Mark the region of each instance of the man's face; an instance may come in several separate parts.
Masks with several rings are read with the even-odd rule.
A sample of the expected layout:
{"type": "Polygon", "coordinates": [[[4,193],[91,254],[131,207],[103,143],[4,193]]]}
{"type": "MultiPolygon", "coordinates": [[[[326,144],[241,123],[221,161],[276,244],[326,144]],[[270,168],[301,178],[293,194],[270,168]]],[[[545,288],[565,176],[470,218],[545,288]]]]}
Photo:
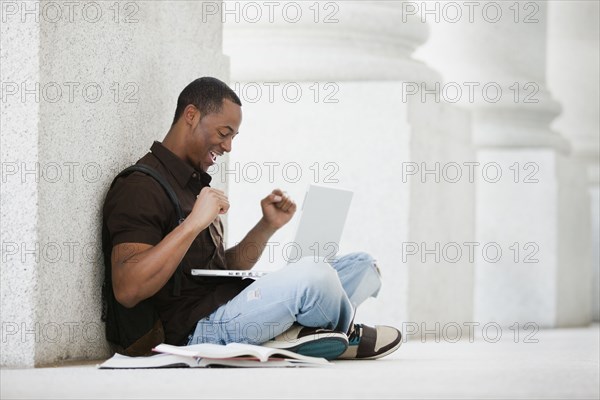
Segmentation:
{"type": "Polygon", "coordinates": [[[196,113],[193,118],[191,135],[189,139],[187,153],[188,163],[192,164],[196,169],[205,171],[217,161],[217,157],[232,150],[232,140],[237,135],[242,118],[241,107],[229,100],[225,99],[220,112],[208,114],[201,118],[200,113],[196,108],[196,113]]]}

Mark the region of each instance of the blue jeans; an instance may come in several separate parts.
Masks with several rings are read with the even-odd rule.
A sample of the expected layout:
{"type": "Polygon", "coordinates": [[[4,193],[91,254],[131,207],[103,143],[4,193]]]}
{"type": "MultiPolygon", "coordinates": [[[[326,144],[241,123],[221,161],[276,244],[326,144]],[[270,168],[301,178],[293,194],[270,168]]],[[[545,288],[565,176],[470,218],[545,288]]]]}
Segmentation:
{"type": "Polygon", "coordinates": [[[234,298],[197,323],[194,333],[189,336],[188,345],[204,343],[226,344],[232,342],[260,344],[286,331],[295,321],[303,326],[324,328],[347,332],[353,319],[355,308],[369,297],[376,297],[381,286],[380,274],[374,259],[366,253],[356,252],[337,258],[330,263],[321,258],[306,257],[293,264],[288,265],[255,281],[234,298]]]}

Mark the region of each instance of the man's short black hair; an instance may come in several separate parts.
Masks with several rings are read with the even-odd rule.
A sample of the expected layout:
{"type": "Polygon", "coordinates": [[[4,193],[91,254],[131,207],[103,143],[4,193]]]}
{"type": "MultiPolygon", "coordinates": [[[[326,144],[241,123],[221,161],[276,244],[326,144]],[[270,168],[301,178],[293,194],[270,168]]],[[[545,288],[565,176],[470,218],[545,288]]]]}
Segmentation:
{"type": "Polygon", "coordinates": [[[182,114],[185,108],[192,103],[201,113],[201,118],[209,114],[221,112],[223,100],[227,99],[241,106],[241,101],[234,91],[226,84],[218,79],[211,77],[203,77],[195,80],[185,87],[178,97],[177,106],[174,117],[173,126],[182,114]]]}

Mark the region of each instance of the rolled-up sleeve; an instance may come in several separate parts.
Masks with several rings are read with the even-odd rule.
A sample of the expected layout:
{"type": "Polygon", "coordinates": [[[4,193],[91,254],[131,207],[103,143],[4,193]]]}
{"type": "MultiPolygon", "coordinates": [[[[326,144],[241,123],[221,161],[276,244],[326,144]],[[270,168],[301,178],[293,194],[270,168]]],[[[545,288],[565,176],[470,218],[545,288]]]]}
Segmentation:
{"type": "Polygon", "coordinates": [[[128,176],[118,179],[112,189],[108,192],[103,209],[103,218],[111,238],[112,246],[123,243],[143,243],[153,245],[158,244],[169,231],[170,221],[175,219],[174,211],[166,194],[160,185],[151,177],[136,172],[128,176]]]}

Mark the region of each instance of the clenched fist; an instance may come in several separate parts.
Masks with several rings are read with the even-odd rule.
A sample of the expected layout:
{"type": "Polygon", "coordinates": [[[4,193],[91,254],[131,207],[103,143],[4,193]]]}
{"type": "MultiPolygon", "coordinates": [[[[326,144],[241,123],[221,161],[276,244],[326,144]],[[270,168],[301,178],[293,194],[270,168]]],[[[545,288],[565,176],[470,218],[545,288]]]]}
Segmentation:
{"type": "Polygon", "coordinates": [[[261,201],[261,205],[264,221],[273,229],[278,229],[290,221],[297,209],[296,203],[284,192],[279,189],[276,189],[261,201]]]}
{"type": "Polygon", "coordinates": [[[225,214],[228,210],[230,206],[227,197],[223,191],[209,187],[204,187],[198,196],[191,213],[190,214],[187,219],[203,229],[210,225],[215,218],[220,214],[225,214]]]}

